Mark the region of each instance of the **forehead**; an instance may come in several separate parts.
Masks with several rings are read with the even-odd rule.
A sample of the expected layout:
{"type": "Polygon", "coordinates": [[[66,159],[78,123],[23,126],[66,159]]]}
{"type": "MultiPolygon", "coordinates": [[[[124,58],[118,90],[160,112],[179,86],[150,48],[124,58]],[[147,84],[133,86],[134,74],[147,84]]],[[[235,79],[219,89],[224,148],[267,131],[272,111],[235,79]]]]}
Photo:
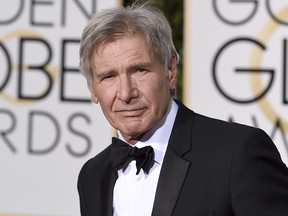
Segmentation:
{"type": "Polygon", "coordinates": [[[98,71],[105,71],[112,68],[116,68],[120,65],[125,66],[123,65],[129,66],[137,64],[142,64],[157,60],[155,59],[153,54],[148,47],[146,42],[142,36],[135,35],[137,36],[128,36],[119,38],[116,40],[110,41],[102,44],[98,48],[94,50],[94,54],[92,56],[92,67],[94,72],[98,71]]]}
{"type": "Polygon", "coordinates": [[[143,36],[142,36],[138,34],[134,35],[123,35],[109,39],[105,40],[97,46],[95,47],[93,52],[92,57],[96,55],[100,56],[104,54],[104,53],[108,51],[113,52],[111,51],[116,51],[117,48],[125,49],[133,48],[137,48],[137,47],[142,50],[142,52],[146,51],[150,54],[148,55],[154,56],[154,52],[153,48],[151,48],[143,36]]]}

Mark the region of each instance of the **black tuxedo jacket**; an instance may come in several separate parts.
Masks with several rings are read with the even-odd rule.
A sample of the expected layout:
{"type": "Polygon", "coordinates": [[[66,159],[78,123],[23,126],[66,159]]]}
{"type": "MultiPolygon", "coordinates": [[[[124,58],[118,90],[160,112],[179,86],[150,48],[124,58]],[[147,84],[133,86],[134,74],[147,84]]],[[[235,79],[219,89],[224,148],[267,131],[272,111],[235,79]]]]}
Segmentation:
{"type": "MultiPolygon", "coordinates": [[[[281,160],[278,152],[272,141],[262,130],[233,123],[229,123],[209,118],[195,113],[179,102],[179,108],[170,138],[160,174],[153,209],[153,216],[254,216],[288,216],[288,170],[286,166],[281,160]]],[[[113,216],[113,189],[117,176],[117,172],[113,170],[108,159],[110,146],[85,164],[80,172],[78,182],[78,190],[80,198],[81,216],[113,216]]]]}

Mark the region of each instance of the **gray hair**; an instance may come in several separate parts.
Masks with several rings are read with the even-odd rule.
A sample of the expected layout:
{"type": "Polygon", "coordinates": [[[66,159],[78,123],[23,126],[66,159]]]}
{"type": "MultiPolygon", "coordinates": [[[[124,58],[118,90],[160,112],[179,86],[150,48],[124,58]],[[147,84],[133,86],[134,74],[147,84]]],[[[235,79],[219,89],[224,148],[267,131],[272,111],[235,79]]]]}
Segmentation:
{"type": "Polygon", "coordinates": [[[161,63],[165,70],[169,68],[171,60],[175,57],[178,64],[179,61],[179,56],[175,48],[172,38],[172,31],[168,21],[161,11],[151,4],[148,3],[144,4],[134,4],[127,7],[121,7],[105,9],[95,13],[84,29],[83,32],[80,44],[80,70],[86,78],[89,83],[92,79],[93,64],[91,62],[94,52],[102,45],[106,43],[112,42],[120,38],[127,36],[140,35],[144,38],[149,49],[161,63]]]}

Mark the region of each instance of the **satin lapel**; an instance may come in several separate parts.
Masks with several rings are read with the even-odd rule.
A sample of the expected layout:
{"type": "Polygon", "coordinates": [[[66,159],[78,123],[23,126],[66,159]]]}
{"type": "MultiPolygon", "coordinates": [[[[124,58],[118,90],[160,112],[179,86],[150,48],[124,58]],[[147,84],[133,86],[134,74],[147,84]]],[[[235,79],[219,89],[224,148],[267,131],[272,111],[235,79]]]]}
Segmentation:
{"type": "Polygon", "coordinates": [[[158,182],[157,190],[154,203],[153,211],[152,216],[168,216],[172,215],[173,210],[177,200],[179,194],[187,173],[189,166],[190,162],[188,162],[179,157],[173,152],[167,150],[166,154],[166,158],[165,167],[162,167],[161,175],[158,182]]]}
{"type": "Polygon", "coordinates": [[[191,144],[192,128],[194,120],[194,113],[186,108],[183,104],[179,103],[179,109],[175,121],[172,132],[170,137],[168,146],[163,163],[157,187],[153,209],[152,216],[168,216],[172,215],[175,206],[182,187],[189,169],[190,162],[182,158],[187,152],[191,150],[191,144]]]}

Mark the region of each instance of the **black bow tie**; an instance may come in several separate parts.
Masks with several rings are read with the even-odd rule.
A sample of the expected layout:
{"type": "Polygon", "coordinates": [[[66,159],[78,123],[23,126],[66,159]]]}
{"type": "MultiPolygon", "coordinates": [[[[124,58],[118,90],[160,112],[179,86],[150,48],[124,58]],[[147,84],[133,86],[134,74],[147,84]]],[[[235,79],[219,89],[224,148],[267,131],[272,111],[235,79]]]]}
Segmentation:
{"type": "Polygon", "coordinates": [[[111,162],[113,168],[118,171],[119,169],[123,169],[123,171],[125,171],[131,161],[135,160],[136,162],[136,166],[137,170],[136,175],[138,175],[142,167],[144,173],[148,174],[154,163],[154,151],[152,147],[151,146],[147,146],[142,148],[133,147],[121,140],[117,138],[113,137],[112,139],[112,143],[109,154],[109,158],[111,162]]]}

